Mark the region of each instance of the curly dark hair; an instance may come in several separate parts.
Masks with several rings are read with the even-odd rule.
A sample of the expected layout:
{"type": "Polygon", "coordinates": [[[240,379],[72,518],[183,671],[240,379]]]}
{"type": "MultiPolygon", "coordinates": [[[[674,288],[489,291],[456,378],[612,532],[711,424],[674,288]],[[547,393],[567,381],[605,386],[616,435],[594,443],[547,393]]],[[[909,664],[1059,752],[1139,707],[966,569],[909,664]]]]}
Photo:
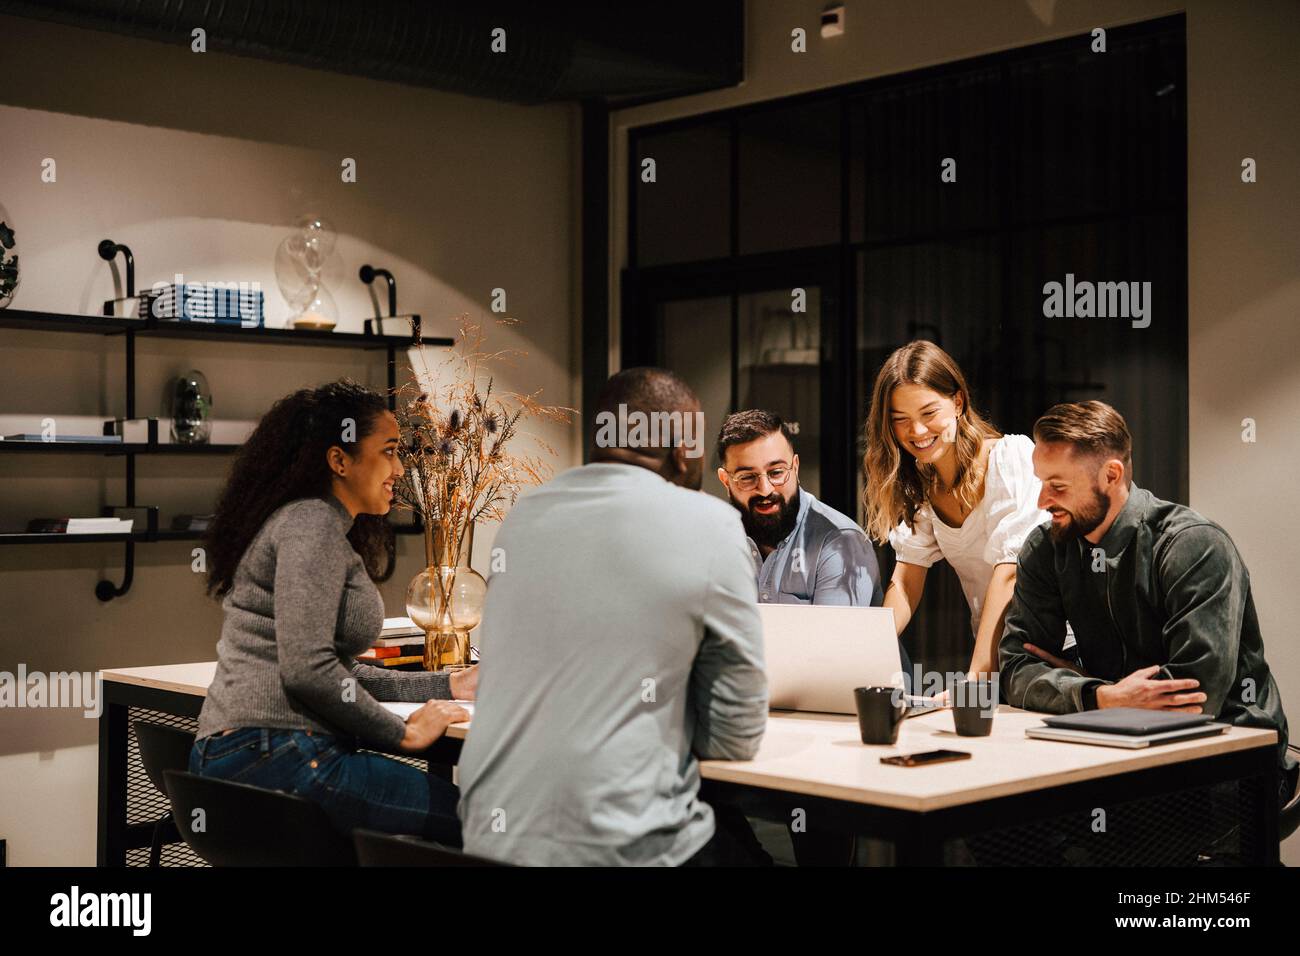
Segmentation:
{"type": "MultiPolygon", "coordinates": [[[[351,455],[357,454],[361,440],[374,431],[377,417],[389,408],[384,396],[347,378],[314,388],[303,388],[275,402],[243,445],[233,463],[204,539],[208,568],[207,595],[222,598],[231,588],[238,563],[267,518],[283,505],[294,500],[325,495],[331,490],[331,474],[325,452],[335,444],[351,455]],[[349,418],[356,422],[356,442],[340,441],[339,422],[349,418]]],[[[386,581],[395,568],[395,537],[385,515],[358,514],[347,538],[363,560],[371,580],[386,581]]]]}

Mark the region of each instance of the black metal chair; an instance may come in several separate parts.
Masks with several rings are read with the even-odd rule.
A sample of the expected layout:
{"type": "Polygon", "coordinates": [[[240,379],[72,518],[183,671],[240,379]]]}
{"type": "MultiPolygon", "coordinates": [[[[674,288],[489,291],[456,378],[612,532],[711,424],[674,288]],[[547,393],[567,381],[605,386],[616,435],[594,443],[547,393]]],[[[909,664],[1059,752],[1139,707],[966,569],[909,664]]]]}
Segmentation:
{"type": "MultiPolygon", "coordinates": [[[[1296,787],[1289,799],[1280,810],[1279,823],[1279,840],[1283,841],[1300,829],[1300,778],[1298,778],[1296,787]]],[[[1288,749],[1296,758],[1300,759],[1300,747],[1288,744],[1288,749]]]]}
{"type": "MultiPolygon", "coordinates": [[[[141,720],[131,722],[138,745],[141,761],[147,775],[154,786],[164,798],[168,797],[164,775],[167,770],[186,770],[196,734],[170,726],[141,720]]],[[[182,839],[175,828],[170,810],[155,822],[150,850],[149,867],[160,867],[161,850],[164,843],[182,839]]]]}
{"type": "Polygon", "coordinates": [[[493,867],[510,865],[474,856],[414,837],[399,836],[362,829],[355,829],[353,835],[357,857],[361,867],[493,867]]]}
{"type": "Polygon", "coordinates": [[[315,803],[297,795],[169,769],[164,776],[178,832],[195,853],[214,866],[356,866],[356,856],[350,839],[336,830],[323,809],[315,803]]]}

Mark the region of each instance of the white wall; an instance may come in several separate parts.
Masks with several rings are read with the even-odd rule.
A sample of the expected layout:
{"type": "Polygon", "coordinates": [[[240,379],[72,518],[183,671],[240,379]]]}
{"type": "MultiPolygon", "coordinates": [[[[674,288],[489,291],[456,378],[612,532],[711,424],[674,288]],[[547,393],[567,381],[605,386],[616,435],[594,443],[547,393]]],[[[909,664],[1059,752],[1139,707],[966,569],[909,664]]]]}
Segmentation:
{"type": "MultiPolygon", "coordinates": [[[[847,2],[846,35],[823,41],[817,33],[822,0],[750,0],[746,10],[746,82],[735,88],[620,111],[611,118],[612,200],[614,211],[611,301],[618,305],[618,270],[626,264],[626,133],[630,127],[910,70],[1185,11],[1188,65],[1190,505],[1228,529],[1251,571],[1252,587],[1270,662],[1291,718],[1291,738],[1300,743],[1300,644],[1294,637],[1300,609],[1295,569],[1300,565],[1300,525],[1287,482],[1300,471],[1300,361],[1300,231],[1295,223],[1300,204],[1300,137],[1297,133],[1300,99],[1296,50],[1300,48],[1300,5],[1288,0],[1074,0],[952,0],[847,2]],[[1259,161],[1259,182],[1240,183],[1240,160],[1248,155],[1259,161]],[[789,32],[799,26],[808,32],[808,53],[791,53],[789,32]],[[1243,445],[1240,425],[1247,416],[1258,422],[1258,442],[1243,445]]],[[[1283,861],[1300,865],[1299,835],[1283,846],[1283,861]]],[[[616,362],[618,318],[611,317],[611,363],[616,362]]]]}
{"type": "MultiPolygon", "coordinates": [[[[458,312],[491,323],[490,290],[501,286],[518,327],[492,329],[490,344],[528,352],[498,377],[498,387],[542,392],[545,402],[577,407],[575,314],[577,110],[565,105],[524,107],[308,70],[0,16],[0,198],[18,231],[23,279],[11,308],[93,314],[114,291],[112,272],[94,250],[108,236],[133,248],[140,289],[180,271],[195,280],[259,281],[266,296],[267,325],[280,325],[289,314],[275,281],[272,256],[296,216],[313,207],[332,220],[340,235],[331,284],[346,331],[376,311],[356,272],[363,262],[389,268],[398,279],[399,311],[422,313],[426,333],[451,335],[458,312]],[[357,183],[341,182],[342,158],[357,160],[357,183]],[[41,183],[41,163],[56,160],[57,182],[41,183]]],[[[99,577],[121,580],[122,545],[0,546],[0,671],[61,671],[214,659],[222,612],[190,568],[190,543],[137,545],[134,586],[127,595],[104,606],[92,594],[99,577]]],[[[96,729],[94,722],[68,712],[0,710],[0,831],[13,865],[87,865],[95,862],[96,729]]],[[[166,379],[193,366],[205,371],[213,387],[216,417],[249,426],[278,396],[348,374],[378,389],[386,386],[382,353],[154,339],[137,345],[137,415],[157,414],[166,379]]],[[[0,330],[0,429],[38,430],[41,417],[53,415],[63,431],[125,411],[123,345],[113,338],[0,330]]],[[[89,515],[125,495],[123,460],[77,455],[0,455],[0,530],[19,530],[35,515],[89,515]]],[[[138,458],[137,501],[160,504],[164,516],[212,510],[229,457],[138,458]]],[[[382,589],[388,614],[404,613],[404,589],[423,561],[420,539],[401,536],[397,571],[382,589]]],[[[538,430],[557,451],[556,471],[581,462],[577,424],[538,430]]],[[[479,530],[475,563],[484,571],[494,528],[479,530]]]]}

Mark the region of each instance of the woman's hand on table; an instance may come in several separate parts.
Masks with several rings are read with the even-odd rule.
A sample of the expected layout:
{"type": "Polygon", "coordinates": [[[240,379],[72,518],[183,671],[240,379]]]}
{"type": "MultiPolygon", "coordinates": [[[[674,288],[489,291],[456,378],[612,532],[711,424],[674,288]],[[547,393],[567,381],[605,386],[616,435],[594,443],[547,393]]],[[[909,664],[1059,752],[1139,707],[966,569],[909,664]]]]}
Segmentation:
{"type": "Polygon", "coordinates": [[[478,680],[478,665],[476,664],[462,670],[452,672],[450,679],[450,688],[453,699],[460,700],[475,700],[478,680]]]}
{"type": "Polygon", "coordinates": [[[444,734],[450,724],[470,720],[470,714],[462,707],[449,701],[431,700],[407,717],[405,736],[399,744],[399,749],[405,752],[417,752],[425,750],[444,734]]]}

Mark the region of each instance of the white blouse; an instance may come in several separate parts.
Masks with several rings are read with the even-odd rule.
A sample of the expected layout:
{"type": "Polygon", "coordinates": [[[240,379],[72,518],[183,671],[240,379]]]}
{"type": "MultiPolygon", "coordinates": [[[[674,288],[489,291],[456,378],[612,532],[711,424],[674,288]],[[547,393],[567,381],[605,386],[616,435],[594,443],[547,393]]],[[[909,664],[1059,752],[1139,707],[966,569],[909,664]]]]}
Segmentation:
{"type": "Polygon", "coordinates": [[[899,562],[928,567],[945,558],[957,573],[971,612],[972,636],[977,633],[983,601],[996,564],[1015,563],[1020,548],[1031,529],[1050,520],[1050,515],[1037,507],[1041,484],[1034,474],[1032,464],[1033,440],[1027,436],[1012,434],[998,439],[990,450],[982,498],[960,527],[952,528],[936,515],[928,501],[917,510],[912,530],[903,521],[888,536],[899,562]]]}

